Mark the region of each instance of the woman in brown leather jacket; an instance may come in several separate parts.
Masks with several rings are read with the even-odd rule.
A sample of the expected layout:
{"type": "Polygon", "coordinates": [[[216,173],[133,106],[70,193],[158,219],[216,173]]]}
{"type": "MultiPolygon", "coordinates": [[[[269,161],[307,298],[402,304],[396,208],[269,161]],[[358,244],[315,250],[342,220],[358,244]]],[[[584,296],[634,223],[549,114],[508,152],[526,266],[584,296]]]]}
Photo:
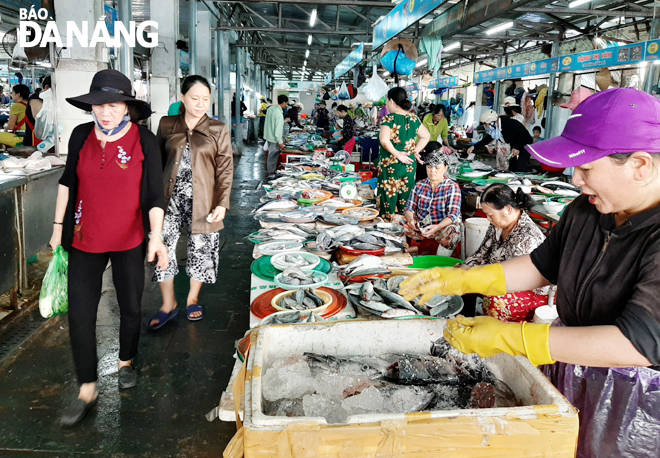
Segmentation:
{"type": "Polygon", "coordinates": [[[229,129],[224,123],[207,117],[210,100],[210,85],[206,79],[197,75],[192,75],[183,80],[181,94],[181,114],[174,116],[168,116],[161,119],[157,135],[163,157],[165,194],[167,205],[163,230],[163,239],[168,248],[170,264],[167,269],[156,268],[153,281],[159,282],[164,303],[160,310],[152,319],[149,326],[154,331],[178,315],[174,289],[174,278],[178,273],[175,247],[184,224],[188,226],[188,253],[186,271],[190,279],[190,289],[187,300],[187,318],[193,322],[203,318],[203,309],[198,303],[198,297],[203,283],[215,283],[217,276],[220,237],[218,232],[224,227],[222,222],[229,207],[233,176],[233,160],[229,129]]]}

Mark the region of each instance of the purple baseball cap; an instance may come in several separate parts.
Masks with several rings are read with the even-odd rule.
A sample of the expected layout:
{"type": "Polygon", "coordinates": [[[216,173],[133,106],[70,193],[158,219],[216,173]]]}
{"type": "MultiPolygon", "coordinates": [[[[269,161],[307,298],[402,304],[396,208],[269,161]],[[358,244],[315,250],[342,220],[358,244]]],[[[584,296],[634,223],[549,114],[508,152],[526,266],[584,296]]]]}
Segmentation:
{"type": "Polygon", "coordinates": [[[619,88],[602,91],[584,100],[574,111],[568,120],[561,136],[526,146],[527,151],[542,163],[555,167],[573,167],[582,165],[613,154],[630,153],[641,151],[653,154],[660,154],[660,100],[642,91],[631,88],[619,88]]]}

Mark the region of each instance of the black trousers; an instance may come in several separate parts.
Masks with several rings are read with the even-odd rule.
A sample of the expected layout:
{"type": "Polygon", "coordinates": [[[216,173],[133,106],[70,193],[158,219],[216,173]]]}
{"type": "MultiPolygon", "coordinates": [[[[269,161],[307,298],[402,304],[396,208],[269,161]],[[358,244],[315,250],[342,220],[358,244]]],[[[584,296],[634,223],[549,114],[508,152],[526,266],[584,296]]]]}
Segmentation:
{"type": "Polygon", "coordinates": [[[102,291],[102,278],[109,259],[112,261],[112,272],[120,313],[119,359],[123,361],[132,360],[137,354],[141,325],[141,302],[145,279],[144,262],[144,243],[129,251],[102,253],[88,253],[72,248],[69,253],[68,278],[68,288],[69,308],[68,317],[70,338],[76,372],[80,384],[97,382],[96,324],[98,307],[102,291]]]}

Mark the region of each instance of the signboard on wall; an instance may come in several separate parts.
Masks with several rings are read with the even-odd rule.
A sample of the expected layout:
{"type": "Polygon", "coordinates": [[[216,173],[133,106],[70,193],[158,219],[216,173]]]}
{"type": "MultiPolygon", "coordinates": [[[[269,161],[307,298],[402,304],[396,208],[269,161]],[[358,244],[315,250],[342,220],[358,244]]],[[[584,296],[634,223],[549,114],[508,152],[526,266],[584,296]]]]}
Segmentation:
{"type": "Polygon", "coordinates": [[[609,48],[574,54],[560,57],[559,71],[563,72],[585,70],[613,66],[631,64],[640,62],[644,60],[645,51],[647,47],[645,43],[637,43],[635,44],[609,48]]]}
{"type": "Polygon", "coordinates": [[[559,68],[559,58],[552,58],[528,63],[505,67],[484,71],[478,72],[474,74],[474,83],[483,83],[516,78],[544,75],[557,72],[559,68]]]}
{"type": "Polygon", "coordinates": [[[190,57],[187,51],[179,50],[180,54],[180,68],[182,72],[186,72],[189,71],[190,67],[190,57]]]}
{"type": "Polygon", "coordinates": [[[458,75],[453,77],[439,78],[440,79],[431,80],[429,83],[428,89],[431,90],[455,87],[459,86],[459,79],[458,75]]]}
{"type": "Polygon", "coordinates": [[[373,49],[376,49],[433,11],[444,3],[444,0],[405,0],[400,3],[382,20],[375,26],[373,34],[373,49]]]}
{"type": "Polygon", "coordinates": [[[334,74],[334,78],[339,78],[345,74],[358,64],[363,61],[363,55],[364,45],[360,44],[357,48],[350,53],[342,62],[335,67],[334,74]]]}

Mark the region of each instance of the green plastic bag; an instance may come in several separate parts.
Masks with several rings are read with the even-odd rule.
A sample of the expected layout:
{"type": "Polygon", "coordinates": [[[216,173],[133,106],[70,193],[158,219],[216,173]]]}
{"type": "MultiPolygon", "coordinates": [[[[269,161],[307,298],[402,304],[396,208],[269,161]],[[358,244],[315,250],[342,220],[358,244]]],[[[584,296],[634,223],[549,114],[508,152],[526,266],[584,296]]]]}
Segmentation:
{"type": "Polygon", "coordinates": [[[67,313],[68,309],[68,253],[59,245],[55,250],[53,256],[43,280],[39,301],[39,309],[42,317],[46,318],[67,313]]]}

